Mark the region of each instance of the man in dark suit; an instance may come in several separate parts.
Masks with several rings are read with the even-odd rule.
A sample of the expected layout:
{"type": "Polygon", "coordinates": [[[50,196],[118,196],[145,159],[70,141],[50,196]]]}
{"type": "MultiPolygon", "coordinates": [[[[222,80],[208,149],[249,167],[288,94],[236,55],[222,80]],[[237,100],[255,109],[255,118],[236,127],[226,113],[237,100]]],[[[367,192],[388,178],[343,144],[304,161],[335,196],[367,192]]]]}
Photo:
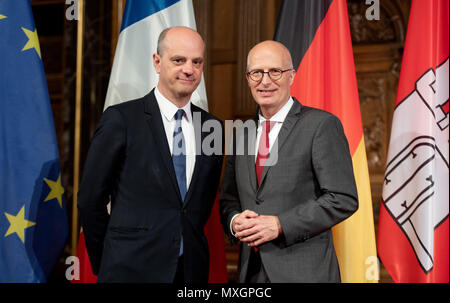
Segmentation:
{"type": "Polygon", "coordinates": [[[202,149],[202,141],[211,133],[202,131],[202,124],[207,121],[222,125],[219,120],[190,102],[190,97],[201,81],[204,56],[204,43],[197,31],[184,27],[173,27],[163,31],[159,37],[157,53],[153,55],[154,66],[159,76],[158,86],[144,97],[110,107],[104,112],[92,140],[85,165],[78,197],[78,206],[88,252],[94,273],[98,275],[98,282],[150,282],[177,283],[208,282],[209,258],[208,245],[203,230],[211,211],[218,187],[223,157],[221,146],[217,154],[205,153],[202,149]],[[108,215],[107,204],[111,200],[111,211],[108,215]]]}
{"type": "Polygon", "coordinates": [[[340,274],[332,236],[331,227],[350,216],[358,207],[357,192],[348,144],[341,124],[338,118],[327,112],[305,106],[290,96],[290,87],[295,75],[289,50],[279,42],[265,41],[255,46],[248,54],[246,78],[255,102],[259,105],[259,113],[254,128],[244,127],[236,130],[234,138],[237,153],[227,157],[220,198],[220,207],[222,224],[231,237],[241,240],[240,269],[239,282],[340,282],[340,274]]]}

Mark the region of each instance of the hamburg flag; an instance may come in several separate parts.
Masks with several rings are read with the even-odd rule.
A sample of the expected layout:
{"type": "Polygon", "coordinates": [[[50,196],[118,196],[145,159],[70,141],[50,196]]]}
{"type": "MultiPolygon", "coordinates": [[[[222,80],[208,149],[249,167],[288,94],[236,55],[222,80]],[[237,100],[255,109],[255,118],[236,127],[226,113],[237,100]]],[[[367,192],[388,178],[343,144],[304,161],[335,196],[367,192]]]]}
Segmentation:
{"type": "Polygon", "coordinates": [[[350,148],[359,198],[359,210],[346,220],[333,227],[333,237],[343,282],[378,282],[378,270],[369,176],[366,155],[353,55],[346,0],[285,0],[282,5],[274,39],[284,44],[290,50],[297,73],[291,88],[291,95],[296,97],[302,104],[322,109],[332,113],[341,120],[350,148]]]}
{"type": "Polygon", "coordinates": [[[62,253],[67,237],[67,215],[62,182],[58,149],[47,85],[41,57],[41,52],[30,3],[28,0],[17,0],[13,1],[0,1],[0,184],[0,282],[45,282],[52,268],[62,253]]]}
{"type": "Polygon", "coordinates": [[[392,126],[380,213],[378,239],[378,250],[381,260],[395,282],[449,282],[449,129],[449,0],[413,0],[412,2],[392,126]]]}
{"type": "MultiPolygon", "coordinates": [[[[168,27],[177,26],[185,26],[196,29],[192,0],[127,0],[123,16],[122,24],[113,64],[104,108],[126,101],[142,97],[149,93],[158,84],[158,76],[153,66],[152,54],[156,52],[157,42],[160,32],[168,27]]],[[[216,199],[209,219],[205,227],[205,233],[209,244],[210,260],[210,266],[209,283],[223,283],[228,281],[227,273],[223,230],[219,220],[218,203],[216,199]]],[[[80,282],[95,282],[96,278],[93,274],[89,262],[84,244],[84,236],[80,235],[77,254],[80,259],[80,282]]],[[[203,79],[191,98],[192,103],[207,111],[208,109],[205,86],[203,79]]]]}

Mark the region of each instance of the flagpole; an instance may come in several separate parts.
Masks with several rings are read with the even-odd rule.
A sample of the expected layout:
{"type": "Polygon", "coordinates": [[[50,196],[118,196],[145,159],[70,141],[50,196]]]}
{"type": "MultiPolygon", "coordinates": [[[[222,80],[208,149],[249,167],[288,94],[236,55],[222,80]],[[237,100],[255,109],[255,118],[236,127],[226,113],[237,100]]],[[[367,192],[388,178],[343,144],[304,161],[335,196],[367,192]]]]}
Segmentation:
{"type": "Polygon", "coordinates": [[[80,149],[81,127],[81,113],[82,82],[83,60],[83,46],[84,24],[84,0],[78,0],[78,7],[77,40],[76,74],[76,92],[75,115],[74,142],[74,157],[73,186],[72,221],[71,251],[71,255],[75,256],[76,254],[77,242],[79,234],[78,227],[77,194],[79,186],[80,164],[80,149]]]}

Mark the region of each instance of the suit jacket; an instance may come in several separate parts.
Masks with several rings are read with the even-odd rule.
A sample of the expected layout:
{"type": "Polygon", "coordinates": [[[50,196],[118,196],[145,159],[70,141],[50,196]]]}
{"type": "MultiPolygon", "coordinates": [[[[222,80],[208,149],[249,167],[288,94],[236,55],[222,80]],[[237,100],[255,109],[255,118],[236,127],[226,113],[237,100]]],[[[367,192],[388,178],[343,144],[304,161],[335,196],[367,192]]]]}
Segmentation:
{"type": "MultiPolygon", "coordinates": [[[[352,162],[347,141],[341,124],[338,118],[327,112],[301,105],[296,99],[284,122],[274,145],[271,150],[268,162],[273,155],[275,160],[272,166],[266,165],[263,171],[259,188],[256,180],[254,147],[256,136],[256,129],[247,129],[243,128],[236,130],[235,145],[238,150],[243,143],[250,146],[242,149],[245,153],[227,157],[220,198],[220,208],[222,224],[231,237],[230,222],[232,216],[246,209],[252,210],[262,215],[274,215],[278,217],[284,233],[276,239],[259,246],[261,260],[270,282],[340,282],[340,274],[332,237],[331,227],[348,217],[358,209],[357,191],[353,173],[352,162]]],[[[239,282],[244,282],[247,274],[250,249],[244,242],[241,246],[239,282]]]]}
{"type": "Polygon", "coordinates": [[[110,107],[104,112],[92,140],[85,165],[78,197],[78,206],[81,224],[85,235],[87,249],[94,273],[98,275],[98,282],[158,282],[171,283],[175,277],[182,233],[184,244],[184,264],[186,282],[208,282],[209,258],[208,245],[203,230],[211,211],[217,191],[223,158],[222,151],[216,155],[207,155],[202,151],[201,144],[210,133],[201,131],[201,126],[208,120],[220,125],[220,121],[205,111],[192,104],[192,110],[196,141],[196,161],[190,185],[183,204],[181,197],[161,116],[153,90],[142,98],[110,107]],[[111,199],[111,215],[108,214],[107,205],[111,199]],[[201,124],[196,122],[195,115],[201,116],[201,124]]]}

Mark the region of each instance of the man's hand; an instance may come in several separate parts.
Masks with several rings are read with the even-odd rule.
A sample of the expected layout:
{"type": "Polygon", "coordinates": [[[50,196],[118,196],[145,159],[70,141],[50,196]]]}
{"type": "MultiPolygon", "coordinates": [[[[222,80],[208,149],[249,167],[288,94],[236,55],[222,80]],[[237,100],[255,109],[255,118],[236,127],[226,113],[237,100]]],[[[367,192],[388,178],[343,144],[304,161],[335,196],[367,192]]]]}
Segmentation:
{"type": "Polygon", "coordinates": [[[260,216],[252,211],[247,210],[243,212],[233,220],[233,230],[235,231],[235,235],[240,241],[248,244],[249,246],[254,247],[277,238],[282,232],[281,225],[277,216],[260,216]]]}
{"type": "Polygon", "coordinates": [[[236,233],[240,232],[249,228],[253,227],[252,223],[248,221],[249,219],[258,217],[259,216],[256,212],[249,210],[245,210],[234,218],[232,222],[232,228],[236,237],[236,233]]]}

